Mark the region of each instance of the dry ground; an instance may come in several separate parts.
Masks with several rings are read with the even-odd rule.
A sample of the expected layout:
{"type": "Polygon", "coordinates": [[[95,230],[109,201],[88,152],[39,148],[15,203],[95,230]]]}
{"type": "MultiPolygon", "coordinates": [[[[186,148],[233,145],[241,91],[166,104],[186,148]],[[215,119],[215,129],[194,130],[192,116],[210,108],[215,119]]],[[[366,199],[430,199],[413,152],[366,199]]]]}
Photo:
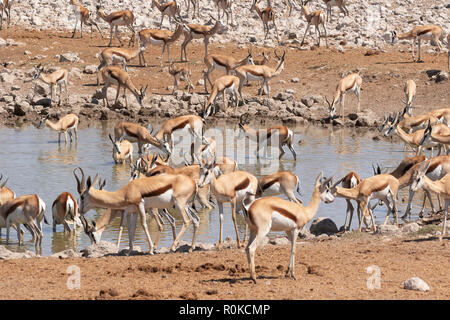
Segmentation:
{"type": "Polygon", "coordinates": [[[418,235],[406,238],[392,238],[353,233],[341,239],[297,243],[296,266],[296,280],[284,278],[289,258],[290,246],[279,246],[267,245],[256,250],[257,284],[250,282],[246,257],[243,249],[224,249],[220,251],[196,252],[190,254],[180,253],[149,256],[62,259],[50,258],[0,261],[0,271],[2,278],[0,285],[0,299],[249,299],[253,300],[266,299],[450,299],[450,278],[447,267],[450,262],[449,239],[440,242],[435,238],[422,239],[418,235]],[[402,288],[402,282],[414,276],[422,278],[432,289],[428,292],[409,291],[402,288]],[[81,290],[69,290],[66,286],[69,276],[66,269],[72,265],[79,266],[81,273],[81,290]],[[378,266],[381,271],[381,289],[369,290],[366,285],[370,275],[365,269],[372,265],[378,266]]]}

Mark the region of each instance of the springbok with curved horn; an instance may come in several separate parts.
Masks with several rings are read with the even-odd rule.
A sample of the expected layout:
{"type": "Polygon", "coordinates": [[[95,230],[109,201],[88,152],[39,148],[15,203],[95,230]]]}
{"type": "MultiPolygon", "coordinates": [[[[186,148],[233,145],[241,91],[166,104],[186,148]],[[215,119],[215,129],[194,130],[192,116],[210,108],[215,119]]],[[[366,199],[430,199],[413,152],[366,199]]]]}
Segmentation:
{"type": "Polygon", "coordinates": [[[142,152],[142,149],[145,144],[150,144],[154,146],[160,150],[166,155],[170,155],[171,151],[170,147],[168,143],[158,138],[152,136],[152,134],[144,127],[140,125],[130,122],[119,122],[114,128],[114,142],[116,150],[121,153],[120,145],[120,141],[125,139],[131,142],[138,142],[138,152],[141,156],[142,152]]]}
{"type": "Polygon", "coordinates": [[[306,206],[289,201],[284,200],[277,197],[266,197],[254,200],[254,195],[247,193],[247,197],[243,198],[242,203],[245,218],[250,231],[249,241],[246,250],[247,258],[249,265],[251,278],[256,284],[255,259],[255,252],[258,246],[261,245],[264,238],[271,231],[285,231],[291,243],[291,253],[286,275],[288,277],[295,279],[294,271],[296,242],[300,231],[316,214],[321,201],[328,202],[327,195],[323,193],[325,188],[321,182],[322,178],[322,173],[320,173],[315,181],[312,197],[310,203],[306,206]]]}
{"type": "Polygon", "coordinates": [[[94,208],[99,208],[119,210],[126,210],[127,224],[129,232],[129,252],[133,251],[135,229],[138,216],[139,215],[149,246],[149,253],[153,254],[154,246],[149,233],[146,220],[146,210],[151,208],[154,209],[162,209],[174,207],[181,213],[183,220],[183,226],[171,247],[174,252],[179,241],[188,227],[193,222],[194,227],[193,236],[190,252],[194,249],[197,235],[197,230],[199,223],[199,219],[189,208],[188,203],[194,196],[196,192],[196,184],[192,179],[184,175],[176,175],[166,174],[158,176],[148,177],[132,180],[120,189],[112,192],[104,190],[95,189],[94,186],[98,179],[98,173],[92,181],[90,176],[85,180],[84,172],[81,168],[77,168],[81,171],[81,180],[76,174],[74,168],[74,175],[77,182],[77,189],[81,199],[79,206],[82,215],[94,208]]]}
{"type": "Polygon", "coordinates": [[[312,12],[310,12],[310,10],[307,4],[310,0],[306,0],[306,1],[301,0],[301,10],[307,22],[307,25],[303,39],[300,45],[301,46],[303,46],[304,41],[307,34],[311,25],[314,25],[316,32],[318,35],[318,45],[320,48],[320,39],[322,36],[319,27],[320,24],[324,30],[325,36],[326,45],[328,48],[327,35],[327,31],[325,25],[326,19],[324,13],[320,10],[312,12]]]}
{"type": "Polygon", "coordinates": [[[75,22],[75,26],[73,31],[72,38],[74,38],[76,31],[78,23],[79,20],[80,22],[80,28],[81,38],[83,38],[83,24],[90,25],[91,29],[91,38],[93,34],[93,30],[92,26],[94,25],[97,29],[103,39],[103,35],[101,31],[96,22],[92,19],[90,11],[75,0],[70,0],[75,17],[76,21],[75,22]]]}
{"type": "Polygon", "coordinates": [[[107,90],[112,84],[117,84],[117,87],[115,101],[117,104],[121,86],[124,88],[124,96],[126,104],[126,108],[128,108],[128,104],[127,100],[126,89],[129,89],[136,99],[140,106],[143,106],[143,101],[145,97],[148,86],[142,87],[138,90],[135,86],[127,72],[116,66],[108,66],[101,69],[101,75],[105,83],[104,87],[102,88],[101,95],[103,97],[104,105],[110,107],[109,102],[107,98],[107,90]]]}
{"type": "Polygon", "coordinates": [[[133,24],[135,20],[133,12],[129,10],[123,10],[107,14],[102,10],[100,5],[96,5],[97,13],[97,19],[101,18],[110,25],[110,41],[107,47],[110,47],[112,43],[113,33],[113,29],[115,29],[114,35],[118,40],[121,46],[123,46],[122,42],[119,37],[118,32],[118,26],[127,26],[134,35],[135,31],[133,27],[133,24]]]}
{"type": "Polygon", "coordinates": [[[186,50],[186,48],[190,41],[194,39],[203,39],[205,47],[205,56],[209,55],[208,54],[208,50],[209,38],[215,34],[223,30],[224,26],[221,21],[214,18],[210,15],[211,19],[216,21],[213,26],[202,25],[196,24],[190,24],[186,25],[187,30],[186,28],[183,32],[184,36],[184,40],[181,46],[181,57],[180,59],[183,63],[188,61],[186,50]]]}
{"type": "Polygon", "coordinates": [[[256,156],[259,158],[259,151],[263,146],[266,154],[267,148],[271,146],[272,135],[273,136],[277,137],[278,147],[280,151],[279,160],[285,153],[282,147],[286,144],[291,151],[295,161],[297,156],[293,146],[294,138],[294,132],[290,129],[285,126],[278,126],[272,127],[265,129],[256,129],[252,128],[247,125],[250,121],[248,120],[249,114],[247,113],[240,116],[239,121],[239,129],[240,127],[239,137],[243,134],[247,135],[253,141],[257,142],[256,156]]]}
{"type": "Polygon", "coordinates": [[[261,86],[259,90],[259,96],[262,96],[263,92],[270,96],[270,90],[269,81],[280,74],[284,70],[285,66],[285,56],[286,52],[284,51],[283,55],[280,58],[276,53],[275,49],[275,54],[279,59],[278,65],[275,69],[270,67],[266,65],[246,65],[236,68],[236,75],[240,80],[240,86],[238,91],[242,93],[242,87],[246,81],[261,81],[261,86]]]}
{"type": "Polygon", "coordinates": [[[336,88],[335,94],[333,99],[331,103],[329,101],[327,97],[325,97],[328,105],[330,114],[330,118],[334,118],[336,111],[336,105],[339,101],[340,107],[340,113],[342,120],[344,116],[344,110],[345,94],[349,91],[353,91],[358,99],[357,109],[357,113],[361,112],[360,111],[360,94],[362,83],[362,79],[360,75],[356,73],[353,73],[346,76],[340,80],[336,88]]]}
{"type": "Polygon", "coordinates": [[[207,79],[209,83],[213,88],[213,85],[209,76],[215,69],[220,70],[225,70],[226,74],[229,75],[231,71],[232,71],[241,66],[246,65],[252,65],[254,64],[251,50],[248,50],[248,53],[246,57],[240,60],[238,60],[228,55],[216,54],[210,54],[204,57],[204,61],[206,68],[206,72],[204,73],[205,87],[205,92],[208,93],[206,79],[207,79]]]}
{"type": "Polygon", "coordinates": [[[395,31],[391,31],[392,37],[392,46],[399,40],[408,39],[412,39],[412,54],[413,62],[422,62],[421,57],[421,40],[427,41],[428,40],[432,41],[437,44],[439,50],[442,50],[443,47],[441,43],[444,39],[444,32],[442,27],[437,25],[427,25],[415,27],[408,32],[399,34],[395,31]],[[415,54],[414,45],[417,40],[418,44],[418,60],[416,61],[415,54]]]}
{"type": "MultiPolygon", "coordinates": [[[[60,69],[48,74],[43,73],[44,67],[39,63],[35,68],[35,72],[31,80],[26,80],[23,82],[29,82],[38,79],[42,80],[45,83],[49,85],[50,89],[50,93],[51,105],[53,102],[53,89],[56,84],[59,88],[59,98],[58,105],[60,105],[61,101],[62,85],[64,84],[66,96],[66,101],[68,101],[67,80],[68,82],[68,70],[64,69],[60,69]]],[[[36,86],[33,91],[33,98],[36,92],[36,86]]]]}
{"type": "Polygon", "coordinates": [[[65,139],[65,143],[68,143],[67,134],[69,132],[70,142],[72,142],[72,134],[75,134],[75,139],[78,140],[77,130],[79,119],[76,114],[69,114],[59,119],[55,124],[48,119],[48,115],[42,117],[38,126],[38,130],[42,128],[46,125],[53,130],[58,132],[58,144],[60,141],[60,137],[62,133],[64,133],[65,139]]]}
{"type": "Polygon", "coordinates": [[[275,21],[276,16],[275,12],[273,8],[269,6],[264,9],[260,9],[258,5],[259,0],[253,0],[253,2],[250,10],[254,10],[258,15],[262,21],[263,23],[263,27],[265,35],[264,41],[265,40],[266,40],[269,32],[269,28],[268,24],[270,20],[273,24],[276,32],[277,41],[279,42],[279,35],[275,21]]]}

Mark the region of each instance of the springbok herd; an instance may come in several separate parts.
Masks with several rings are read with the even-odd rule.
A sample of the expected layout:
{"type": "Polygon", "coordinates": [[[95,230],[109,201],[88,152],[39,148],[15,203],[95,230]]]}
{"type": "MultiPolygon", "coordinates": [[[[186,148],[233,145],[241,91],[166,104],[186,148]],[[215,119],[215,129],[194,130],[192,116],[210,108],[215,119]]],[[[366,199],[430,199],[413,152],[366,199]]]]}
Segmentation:
{"type": "MultiPolygon", "coordinates": [[[[73,172],[80,197],[78,201],[69,192],[62,192],[52,204],[53,232],[58,224],[63,224],[65,233],[75,232],[77,226],[81,226],[93,243],[99,242],[103,231],[115,217],[122,218],[117,242],[118,246],[126,217],[129,234],[129,252],[133,250],[134,235],[138,217],[144,230],[151,255],[158,244],[163,225],[167,223],[171,226],[174,240],[170,250],[174,251],[188,226],[193,225],[193,237],[190,251],[195,249],[199,220],[194,203],[196,199],[204,208],[212,209],[211,194],[216,200],[220,217],[220,233],[217,248],[222,246],[223,205],[230,202],[238,248],[247,241],[247,228],[250,232],[246,250],[252,279],[256,282],[254,258],[255,250],[269,231],[285,231],[291,242],[291,256],[286,276],[294,278],[295,243],[299,232],[316,214],[321,200],[328,204],[338,197],[345,198],[347,202],[345,229],[350,230],[354,207],[350,201],[356,201],[360,232],[364,221],[365,226],[375,231],[376,226],[372,212],[376,205],[385,204],[387,208],[386,224],[391,213],[398,225],[398,189],[409,186],[409,199],[404,218],[411,214],[411,201],[415,192],[422,188],[431,205],[433,213],[437,211],[431,199],[432,192],[438,196],[439,207],[445,206],[444,236],[450,193],[450,156],[445,155],[450,141],[450,108],[436,110],[422,115],[412,115],[417,86],[412,79],[405,83],[405,107],[398,113],[386,115],[379,131],[384,137],[395,133],[411,148],[416,151],[416,156],[406,158],[391,173],[382,173],[381,167],[374,168],[374,176],[362,180],[354,170],[337,181],[317,174],[310,203],[306,206],[293,194],[300,191],[300,180],[294,173],[284,171],[257,178],[248,172],[238,170],[236,161],[225,156],[216,156],[216,141],[204,135],[207,117],[215,113],[214,103],[219,93],[224,97],[224,111],[228,110],[225,92],[231,92],[237,107],[239,97],[243,105],[242,87],[248,80],[261,81],[260,94],[270,94],[269,81],[284,70],[286,52],[279,54],[275,49],[276,68],[267,67],[268,53],[264,52],[261,61],[253,59],[251,51],[242,59],[220,54],[208,53],[208,40],[222,29],[220,10],[226,13],[233,23],[232,0],[214,0],[219,12],[214,26],[187,24],[181,18],[179,4],[175,1],[162,4],[153,0],[153,4],[161,13],[161,27],[165,14],[176,24],[175,31],[156,29],[135,30],[133,12],[125,10],[107,14],[97,5],[97,16],[110,24],[110,38],[108,47],[99,54],[98,82],[104,81],[102,92],[105,104],[109,105],[106,93],[109,86],[117,84],[116,103],[122,87],[127,104],[125,90],[130,90],[141,106],[148,87],[136,89],[128,73],[127,62],[139,56],[139,64],[146,66],[144,54],[147,44],[162,45],[161,67],[166,46],[170,65],[169,72],[174,78],[174,91],[182,79],[188,80],[188,90],[193,88],[190,77],[192,71],[186,67],[176,67],[170,59],[169,46],[183,34],[184,40],[181,46],[181,62],[188,61],[186,48],[191,39],[204,39],[205,49],[204,85],[207,93],[207,82],[211,85],[212,91],[200,115],[186,115],[167,120],[157,132],[132,122],[118,122],[109,138],[112,143],[114,162],[120,163],[130,162],[131,181],[115,192],[104,190],[106,182],[97,175],[93,178],[86,176],[82,168],[75,168],[73,172]],[[175,168],[171,166],[174,147],[174,132],[188,131],[193,141],[190,152],[184,155],[185,166],[175,168]],[[126,26],[132,33],[129,45],[139,44],[137,48],[110,48],[114,35],[123,46],[118,34],[118,26],[126,26]],[[146,218],[147,210],[155,220],[159,230],[154,244],[149,234],[146,218]],[[245,217],[246,229],[244,240],[240,239],[236,222],[236,210],[242,211],[245,217]],[[84,216],[90,209],[107,209],[96,222],[88,220],[84,216]],[[169,208],[176,208],[183,220],[182,229],[176,234],[175,220],[169,212],[169,208]],[[227,74],[212,82],[210,75],[213,70],[225,70],[227,74]],[[265,192],[286,195],[288,201],[277,197],[262,197],[265,192]],[[138,159],[133,159],[133,142],[138,144],[138,159]],[[432,148],[429,159],[424,156],[424,150],[432,148]],[[439,151],[438,156],[433,156],[435,146],[439,151]],[[150,154],[150,148],[157,148],[156,152],[150,154]]],[[[6,178],[0,185],[0,227],[7,227],[6,242],[9,243],[10,226],[16,229],[19,245],[23,242],[21,224],[30,232],[35,240],[36,251],[42,245],[42,220],[48,223],[45,217],[46,205],[37,194],[17,197],[6,185],[6,178]]],[[[285,153],[282,146],[287,146],[297,162],[297,155],[294,149],[294,131],[282,125],[261,129],[250,128],[249,113],[244,113],[239,117],[239,138],[247,137],[257,143],[256,157],[275,140],[280,151],[279,160],[285,153]]],[[[346,92],[353,91],[358,99],[357,111],[360,112],[360,94],[362,79],[359,74],[351,73],[339,81],[332,102],[327,99],[331,119],[336,117],[336,106],[340,104],[340,116],[344,117],[344,100],[346,92]]],[[[398,39],[412,39],[414,61],[414,43],[418,42],[418,61],[421,60],[421,40],[432,40],[441,48],[445,42],[443,29],[438,25],[417,26],[408,32],[400,34],[392,31],[392,44],[398,39]]],[[[298,2],[308,24],[305,33],[305,37],[311,24],[315,26],[320,46],[321,26],[327,44],[325,23],[331,16],[331,6],[338,6],[344,14],[349,15],[344,0],[323,0],[327,5],[327,18],[322,11],[311,12],[305,0],[298,2]]],[[[78,115],[68,114],[55,123],[42,116],[39,128],[48,127],[65,136],[65,142],[77,140],[78,115]]],[[[49,74],[43,73],[43,67],[38,65],[32,80],[39,79],[50,85],[52,99],[54,86],[58,84],[60,99],[63,83],[67,95],[67,70],[61,69],[49,74]]],[[[76,18],[73,38],[79,21],[83,38],[83,24],[97,27],[98,33],[102,32],[89,11],[75,0],[69,0],[76,18]]],[[[279,39],[275,21],[275,11],[269,6],[261,10],[257,0],[253,0],[251,8],[261,17],[267,38],[272,23],[279,39]]],[[[2,21],[4,11],[9,21],[12,1],[1,0],[2,21]]],[[[199,9],[197,0],[188,0],[187,7],[192,1],[194,16],[199,9]]],[[[290,13],[295,2],[287,1],[286,15],[290,13]]]]}

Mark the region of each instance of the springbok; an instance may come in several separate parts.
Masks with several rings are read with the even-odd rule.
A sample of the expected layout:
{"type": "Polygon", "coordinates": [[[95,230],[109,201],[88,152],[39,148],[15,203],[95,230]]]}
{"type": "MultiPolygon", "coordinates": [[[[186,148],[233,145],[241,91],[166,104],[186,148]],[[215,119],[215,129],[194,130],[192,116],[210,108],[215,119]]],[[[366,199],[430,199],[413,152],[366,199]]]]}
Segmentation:
{"type": "Polygon", "coordinates": [[[259,151],[261,147],[264,147],[266,154],[267,152],[267,148],[271,146],[272,134],[276,139],[274,140],[278,142],[278,147],[280,151],[279,160],[285,153],[282,146],[287,145],[296,161],[297,156],[293,146],[294,139],[294,135],[293,131],[285,126],[278,126],[272,127],[265,129],[256,129],[252,128],[247,125],[250,121],[248,120],[249,114],[247,113],[240,116],[239,121],[239,129],[240,127],[239,136],[242,136],[244,134],[248,136],[250,140],[257,142],[256,153],[257,158],[259,158],[259,151]]]}
{"type": "Polygon", "coordinates": [[[302,201],[293,194],[295,189],[299,195],[300,193],[300,181],[298,177],[294,174],[290,172],[286,171],[282,171],[264,176],[258,179],[258,190],[255,197],[261,197],[262,194],[267,192],[273,194],[284,194],[289,200],[294,202],[298,204],[302,204],[302,201]]]}
{"type": "MultiPolygon", "coordinates": [[[[212,107],[215,102],[219,93],[223,94],[222,95],[223,103],[223,110],[226,114],[228,110],[228,100],[226,96],[226,92],[230,93],[232,98],[233,98],[235,107],[239,105],[238,95],[239,93],[241,103],[244,104],[242,93],[238,91],[240,87],[240,80],[237,76],[229,75],[224,75],[215,80],[212,89],[210,96],[206,102],[203,110],[205,118],[210,115],[215,114],[215,108],[212,107]]],[[[206,80],[205,82],[205,89],[206,87],[206,80]]]]}
{"type": "Polygon", "coordinates": [[[75,0],[70,0],[74,14],[75,18],[75,26],[73,31],[72,38],[76,37],[75,36],[76,31],[78,23],[79,20],[80,22],[80,28],[81,38],[83,38],[83,24],[90,25],[91,29],[91,38],[93,34],[93,30],[92,26],[94,25],[97,29],[103,39],[103,35],[101,31],[96,22],[92,19],[90,11],[75,0]]]}
{"type": "Polygon", "coordinates": [[[327,7],[327,21],[331,22],[332,12],[332,6],[337,6],[344,15],[344,16],[348,16],[349,14],[349,12],[346,6],[346,0],[323,0],[327,7]]]}
{"type": "Polygon", "coordinates": [[[53,232],[56,232],[56,226],[61,223],[64,227],[64,232],[72,232],[72,228],[69,226],[69,222],[73,224],[73,231],[76,231],[76,227],[81,225],[81,221],[79,215],[78,208],[78,204],[75,198],[71,193],[67,192],[63,192],[55,199],[52,205],[53,228],[53,232]]]}
{"type": "MultiPolygon", "coordinates": [[[[64,84],[66,95],[66,102],[68,99],[68,93],[67,88],[68,74],[69,72],[65,69],[60,69],[53,72],[49,74],[42,73],[45,68],[39,63],[35,68],[35,72],[33,77],[29,80],[25,80],[24,82],[29,82],[38,79],[42,80],[45,83],[49,85],[50,89],[51,105],[53,102],[53,89],[56,84],[59,88],[59,97],[58,106],[61,102],[61,98],[62,86],[64,84]]],[[[36,86],[33,91],[33,98],[36,91],[36,86]]]]}
{"type": "Polygon", "coordinates": [[[344,110],[345,94],[349,91],[353,91],[358,99],[357,109],[357,113],[361,112],[360,111],[360,94],[362,83],[362,79],[360,75],[356,73],[353,73],[346,76],[340,80],[336,88],[335,94],[333,99],[331,103],[329,101],[327,97],[325,97],[328,105],[330,114],[330,118],[334,118],[336,111],[336,105],[339,101],[340,107],[340,113],[342,120],[344,116],[344,110]]]}
{"type": "Polygon", "coordinates": [[[253,201],[254,195],[248,193],[242,201],[242,205],[246,222],[250,230],[249,242],[246,248],[247,259],[249,264],[251,278],[256,284],[255,259],[255,252],[258,246],[261,245],[264,238],[271,231],[285,231],[291,243],[291,254],[286,276],[295,279],[294,271],[296,242],[299,233],[302,229],[316,214],[321,201],[327,202],[326,194],[323,193],[324,189],[322,182],[322,173],[318,175],[315,181],[312,197],[310,203],[306,206],[289,201],[284,200],[277,197],[264,197],[253,201]]]}
{"type": "Polygon", "coordinates": [[[173,76],[174,80],[172,95],[174,94],[175,90],[179,89],[178,88],[178,81],[180,80],[184,80],[188,82],[188,93],[195,89],[194,85],[192,84],[191,77],[191,69],[190,69],[186,67],[176,67],[173,62],[172,62],[168,70],[169,74],[173,76]]]}
{"type": "Polygon", "coordinates": [[[325,25],[326,19],[323,12],[320,10],[312,12],[311,13],[307,4],[310,0],[306,0],[306,1],[301,0],[301,10],[307,22],[307,25],[303,39],[300,45],[301,46],[303,46],[304,41],[307,34],[311,25],[315,26],[316,33],[318,34],[318,45],[320,48],[320,43],[321,33],[319,27],[320,24],[324,30],[325,36],[326,45],[328,48],[327,35],[327,31],[325,25]]]}
{"type": "Polygon", "coordinates": [[[79,119],[76,114],[69,114],[59,119],[55,124],[48,119],[48,115],[42,117],[38,126],[38,130],[42,128],[46,125],[53,130],[58,132],[58,143],[60,142],[60,138],[62,133],[64,133],[65,139],[65,143],[68,143],[67,134],[69,132],[70,142],[72,142],[72,134],[74,134],[77,141],[78,139],[77,130],[79,119]]]}
{"type": "Polygon", "coordinates": [[[116,164],[120,164],[125,163],[126,159],[127,161],[128,159],[131,164],[133,161],[133,146],[128,140],[124,140],[120,141],[119,148],[109,133],[109,138],[111,141],[113,145],[113,159],[116,164]]]}
{"type": "Polygon", "coordinates": [[[122,42],[119,37],[118,32],[118,26],[127,26],[134,35],[135,31],[133,27],[134,20],[135,20],[133,12],[129,10],[125,10],[114,12],[107,14],[102,10],[100,5],[96,5],[97,13],[97,18],[102,19],[110,25],[110,41],[107,47],[110,47],[112,43],[113,33],[113,29],[115,29],[114,33],[120,44],[122,47],[122,42]]]}
{"type": "Polygon", "coordinates": [[[182,20],[180,16],[180,7],[176,1],[172,1],[162,4],[157,0],[152,0],[152,8],[157,7],[157,8],[161,13],[161,20],[159,29],[160,28],[161,29],[165,14],[169,16],[170,27],[172,24],[172,19],[177,20],[176,16],[178,16],[179,20],[182,20]]]}

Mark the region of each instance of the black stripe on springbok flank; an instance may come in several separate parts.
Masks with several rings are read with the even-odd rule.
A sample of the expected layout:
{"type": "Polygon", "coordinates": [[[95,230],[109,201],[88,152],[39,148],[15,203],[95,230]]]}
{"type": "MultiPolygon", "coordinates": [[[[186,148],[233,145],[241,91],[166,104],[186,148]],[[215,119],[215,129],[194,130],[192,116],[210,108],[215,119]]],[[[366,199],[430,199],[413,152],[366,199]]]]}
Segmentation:
{"type": "Polygon", "coordinates": [[[164,193],[172,188],[172,185],[170,184],[168,184],[160,188],[154,190],[147,193],[144,193],[141,195],[143,199],[144,198],[153,197],[158,196],[164,193]]]}
{"type": "Polygon", "coordinates": [[[296,223],[296,216],[287,210],[283,208],[274,206],[272,206],[273,211],[275,211],[287,218],[291,220],[295,223],[296,223]]]}
{"type": "Polygon", "coordinates": [[[237,191],[247,188],[250,183],[250,180],[247,176],[244,180],[235,187],[235,191],[237,191]]]}

